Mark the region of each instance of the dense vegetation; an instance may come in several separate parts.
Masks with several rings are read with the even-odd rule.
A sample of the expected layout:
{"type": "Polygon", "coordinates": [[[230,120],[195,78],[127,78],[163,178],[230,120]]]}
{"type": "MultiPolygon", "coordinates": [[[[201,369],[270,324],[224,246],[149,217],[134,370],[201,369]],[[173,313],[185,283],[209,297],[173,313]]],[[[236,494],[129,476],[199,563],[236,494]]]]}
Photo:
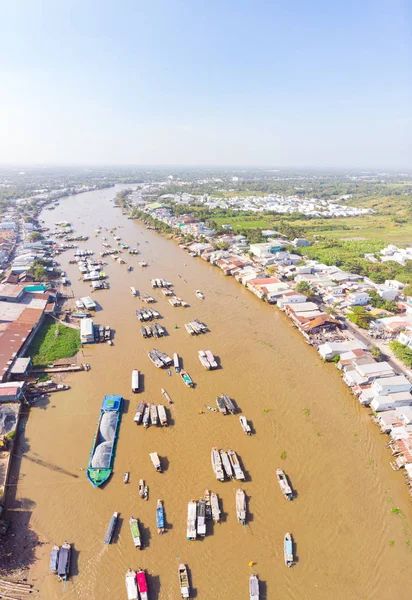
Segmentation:
{"type": "Polygon", "coordinates": [[[368,329],[370,324],[374,317],[361,306],[354,306],[347,312],[347,318],[359,327],[363,329],[368,329]]]}
{"type": "Polygon", "coordinates": [[[399,342],[394,340],[394,341],[389,342],[388,346],[396,357],[400,360],[407,366],[411,368],[412,366],[412,350],[399,342]]]}
{"type": "Polygon", "coordinates": [[[40,367],[45,366],[59,359],[73,357],[79,350],[81,346],[79,330],[67,327],[63,325],[55,323],[54,319],[48,318],[40,328],[35,337],[28,350],[28,355],[31,356],[34,367],[40,367]]]}

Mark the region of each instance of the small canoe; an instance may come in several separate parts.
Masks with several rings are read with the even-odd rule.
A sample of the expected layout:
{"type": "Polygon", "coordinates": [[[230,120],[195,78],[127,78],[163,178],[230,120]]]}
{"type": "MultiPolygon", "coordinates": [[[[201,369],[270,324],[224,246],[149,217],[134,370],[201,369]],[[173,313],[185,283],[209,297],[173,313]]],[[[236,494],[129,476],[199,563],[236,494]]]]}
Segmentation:
{"type": "Polygon", "coordinates": [[[50,559],[49,568],[52,573],[57,573],[58,566],[59,550],[59,546],[55,545],[52,548],[50,555],[50,559]]]}
{"type": "Polygon", "coordinates": [[[141,537],[139,525],[139,521],[136,517],[131,516],[129,520],[129,523],[132,539],[135,547],[141,549],[142,547],[141,537]]]}
{"type": "Polygon", "coordinates": [[[205,297],[203,293],[199,290],[197,290],[196,289],[195,294],[198,298],[203,300],[205,297]]]}
{"type": "Polygon", "coordinates": [[[282,493],[286,499],[291,500],[293,499],[293,492],[289,483],[287,477],[282,469],[278,468],[277,470],[276,468],[276,476],[282,493]]]}
{"type": "Polygon", "coordinates": [[[186,599],[190,597],[190,589],[187,569],[185,564],[179,564],[178,569],[178,573],[179,581],[181,596],[182,598],[186,599]]]}
{"type": "Polygon", "coordinates": [[[160,460],[158,456],[157,452],[154,452],[149,454],[150,457],[153,465],[154,466],[156,471],[158,472],[162,472],[160,460]]]}
{"type": "Polygon", "coordinates": [[[215,473],[216,479],[219,481],[224,481],[224,473],[223,471],[221,459],[219,451],[216,447],[213,447],[211,453],[211,460],[213,469],[215,473]]]}
{"type": "Polygon", "coordinates": [[[287,567],[291,567],[292,566],[294,561],[293,550],[293,544],[292,537],[290,533],[286,533],[284,539],[284,557],[285,563],[287,567]]]}
{"type": "Polygon", "coordinates": [[[143,479],[140,479],[139,482],[139,496],[143,499],[147,500],[148,498],[148,487],[145,483],[143,479]]]}
{"type": "Polygon", "coordinates": [[[239,418],[240,423],[243,430],[247,435],[251,435],[252,431],[251,432],[251,428],[247,421],[246,417],[244,415],[240,415],[239,418]]]}
{"type": "Polygon", "coordinates": [[[167,392],[162,388],[161,391],[163,395],[168,402],[169,404],[173,404],[173,402],[171,398],[167,392]]]}
{"type": "Polygon", "coordinates": [[[180,374],[181,377],[186,386],[191,387],[195,386],[194,385],[194,384],[188,373],[185,371],[181,371],[180,374]]]}
{"type": "Polygon", "coordinates": [[[118,519],[119,514],[118,512],[114,512],[111,518],[107,528],[104,540],[105,545],[106,544],[110,544],[112,540],[118,519]]]}
{"type": "Polygon", "coordinates": [[[218,498],[217,494],[212,492],[210,498],[211,503],[212,517],[214,522],[220,522],[220,510],[218,498]]]}
{"type": "Polygon", "coordinates": [[[164,509],[162,500],[158,500],[157,502],[156,515],[156,522],[157,526],[158,534],[163,534],[165,529],[164,509]]]}
{"type": "Polygon", "coordinates": [[[246,523],[246,499],[244,491],[242,489],[238,489],[236,492],[236,510],[238,522],[243,525],[247,524],[246,523]]]}
{"type": "Polygon", "coordinates": [[[245,477],[244,473],[241,468],[239,462],[239,460],[236,454],[233,450],[228,450],[228,454],[230,462],[232,466],[235,477],[237,480],[244,481],[245,477]]]}
{"type": "Polygon", "coordinates": [[[125,472],[124,475],[123,480],[125,484],[129,482],[130,474],[129,472],[125,472]]]}

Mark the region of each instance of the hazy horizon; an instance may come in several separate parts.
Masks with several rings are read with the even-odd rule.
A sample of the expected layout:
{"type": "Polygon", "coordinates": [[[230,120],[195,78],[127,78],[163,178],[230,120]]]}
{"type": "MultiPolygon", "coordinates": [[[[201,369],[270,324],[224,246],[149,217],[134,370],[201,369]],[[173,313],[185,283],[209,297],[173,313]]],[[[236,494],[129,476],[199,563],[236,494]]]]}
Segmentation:
{"type": "Polygon", "coordinates": [[[242,1],[185,3],[180,0],[160,0],[155,3],[126,0],[117,3],[73,0],[63,3],[18,0],[14,3],[3,1],[0,34],[2,54],[0,109],[0,164],[11,166],[100,167],[245,168],[406,171],[412,163],[412,85],[411,78],[412,44],[410,29],[411,7],[403,0],[354,3],[335,6],[324,0],[309,4],[299,0],[293,4],[242,1]]]}

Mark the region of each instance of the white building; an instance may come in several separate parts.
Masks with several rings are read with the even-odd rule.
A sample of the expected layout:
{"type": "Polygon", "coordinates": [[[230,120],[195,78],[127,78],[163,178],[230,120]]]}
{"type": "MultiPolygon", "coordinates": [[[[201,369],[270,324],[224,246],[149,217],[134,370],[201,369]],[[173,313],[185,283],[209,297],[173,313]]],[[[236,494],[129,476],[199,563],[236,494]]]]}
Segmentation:
{"type": "Polygon", "coordinates": [[[368,293],[364,292],[353,292],[347,296],[348,303],[352,306],[362,306],[368,304],[370,300],[370,297],[368,293]]]}
{"type": "Polygon", "coordinates": [[[391,410],[402,407],[412,407],[412,395],[408,392],[399,392],[383,396],[376,396],[372,401],[370,405],[372,409],[376,412],[391,410]]]}

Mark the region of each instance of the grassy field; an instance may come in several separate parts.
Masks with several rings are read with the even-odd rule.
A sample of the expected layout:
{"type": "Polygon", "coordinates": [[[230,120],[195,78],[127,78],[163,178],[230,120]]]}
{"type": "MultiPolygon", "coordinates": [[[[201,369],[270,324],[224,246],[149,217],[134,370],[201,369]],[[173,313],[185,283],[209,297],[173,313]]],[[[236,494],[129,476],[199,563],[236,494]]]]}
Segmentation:
{"type": "Polygon", "coordinates": [[[258,218],[254,215],[249,218],[244,216],[236,217],[213,217],[213,219],[217,224],[219,226],[226,224],[231,225],[234,229],[253,228],[269,228],[271,222],[273,222],[273,217],[267,218],[266,217],[258,218]]]}
{"type": "Polygon", "coordinates": [[[37,333],[28,350],[28,355],[31,356],[34,367],[43,367],[59,359],[73,357],[79,350],[81,346],[80,339],[80,333],[79,331],[60,324],[56,326],[55,320],[47,318],[37,333]]]}

